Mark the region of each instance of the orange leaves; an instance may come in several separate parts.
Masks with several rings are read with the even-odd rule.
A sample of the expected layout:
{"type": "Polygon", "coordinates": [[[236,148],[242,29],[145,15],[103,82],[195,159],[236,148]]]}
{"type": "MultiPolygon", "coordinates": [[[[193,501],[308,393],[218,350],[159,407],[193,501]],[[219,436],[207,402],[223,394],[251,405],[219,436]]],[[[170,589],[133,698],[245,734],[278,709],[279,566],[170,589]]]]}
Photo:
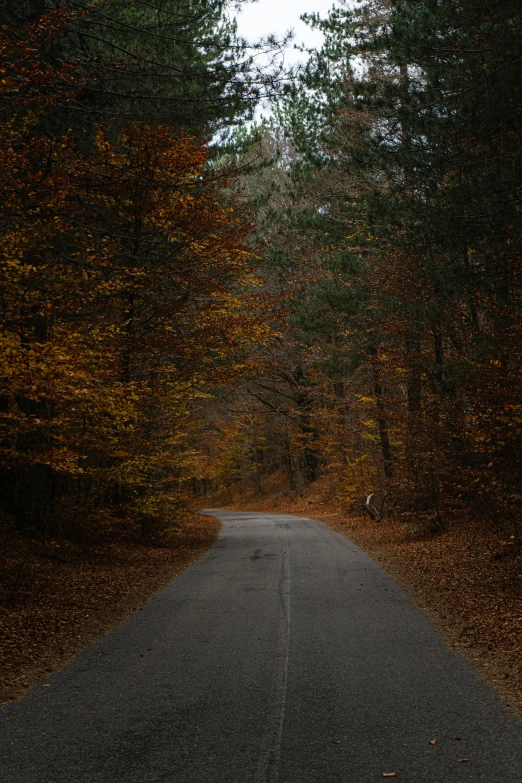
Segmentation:
{"type": "Polygon", "coordinates": [[[114,254],[124,261],[118,262],[122,291],[113,293],[113,299],[132,297],[132,328],[134,348],[139,351],[175,351],[187,367],[195,361],[213,375],[223,359],[242,342],[252,345],[267,334],[261,320],[248,308],[241,292],[245,288],[250,289],[258,283],[249,268],[251,256],[245,244],[248,227],[232,197],[223,198],[223,188],[228,181],[206,171],[206,151],[191,138],[163,127],[152,129],[135,123],[110,143],[106,129],[99,129],[96,140],[96,156],[81,163],[77,179],[90,193],[85,208],[93,221],[110,223],[108,237],[114,254]],[[147,329],[137,328],[136,314],[147,312],[147,329]]]}
{"type": "Polygon", "coordinates": [[[123,128],[116,122],[88,128],[87,134],[62,130],[53,137],[50,128],[60,127],[84,88],[89,62],[79,70],[74,63],[47,61],[44,43],[59,36],[76,15],[64,10],[43,17],[20,34],[3,28],[0,32],[0,54],[6,67],[0,77],[0,109],[9,111],[0,130],[0,201],[3,210],[0,219],[0,463],[23,473],[26,467],[47,465],[66,496],[80,486],[103,518],[108,504],[122,505],[146,526],[153,517],[174,518],[189,478],[198,473],[201,457],[195,402],[208,396],[209,384],[251,374],[256,346],[268,343],[270,332],[263,318],[270,304],[265,293],[260,296],[249,245],[250,217],[232,193],[229,173],[208,164],[208,150],[190,135],[171,128],[134,122],[123,128]]]}
{"type": "Polygon", "coordinates": [[[45,111],[51,107],[71,101],[77,94],[84,81],[84,77],[80,76],[77,64],[61,61],[52,65],[41,57],[42,48],[48,39],[58,37],[71,22],[89,11],[72,12],[64,7],[43,15],[35,23],[26,25],[20,30],[6,26],[0,27],[0,60],[3,66],[0,72],[0,111],[28,109],[39,112],[45,111]]]}
{"type": "Polygon", "coordinates": [[[0,414],[3,446],[0,461],[13,466],[38,463],[52,466],[59,475],[93,478],[97,485],[126,487],[127,501],[139,514],[171,514],[197,461],[196,453],[186,445],[194,426],[188,414],[191,401],[201,395],[209,380],[231,379],[244,371],[248,351],[267,338],[267,329],[253,307],[257,281],[250,268],[251,256],[246,243],[250,226],[230,192],[228,176],[206,166],[208,150],[189,135],[166,128],[134,123],[122,130],[107,124],[94,129],[92,145],[78,146],[71,131],[54,139],[38,130],[43,114],[73,101],[84,83],[71,63],[49,66],[39,52],[43,39],[58,35],[74,14],[62,12],[43,17],[22,36],[4,28],[0,33],[0,49],[6,63],[0,86],[0,109],[10,108],[10,117],[0,131],[1,200],[0,245],[0,394],[7,403],[0,414]]]}

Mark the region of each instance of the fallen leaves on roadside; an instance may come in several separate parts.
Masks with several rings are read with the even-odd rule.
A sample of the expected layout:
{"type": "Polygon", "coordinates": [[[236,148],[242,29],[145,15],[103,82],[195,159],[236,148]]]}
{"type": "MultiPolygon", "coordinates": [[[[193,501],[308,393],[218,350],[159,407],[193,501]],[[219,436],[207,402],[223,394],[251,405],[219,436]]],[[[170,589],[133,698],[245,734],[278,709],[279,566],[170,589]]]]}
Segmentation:
{"type": "Polygon", "coordinates": [[[435,738],[436,739],[429,740],[429,744],[432,745],[436,745],[437,743],[437,739],[435,738]]]}
{"type": "Polygon", "coordinates": [[[460,763],[465,762],[469,762],[469,758],[457,758],[457,762],[460,763]]]}
{"type": "Polygon", "coordinates": [[[216,538],[220,526],[217,520],[197,514],[187,514],[181,531],[169,544],[155,545],[113,531],[82,548],[77,547],[68,561],[35,555],[26,568],[15,601],[9,600],[14,578],[26,548],[25,542],[15,531],[11,521],[6,515],[0,515],[0,539],[4,548],[0,564],[0,703],[12,701],[22,696],[26,688],[49,677],[50,673],[60,669],[81,650],[101,637],[129,616],[131,608],[137,610],[138,606],[206,551],[216,538]]]}
{"type": "MultiPolygon", "coordinates": [[[[494,559],[498,549],[498,536],[485,530],[479,532],[477,521],[470,516],[463,516],[448,526],[443,534],[432,538],[420,535],[410,526],[398,519],[387,519],[385,525],[368,525],[367,517],[350,515],[331,496],[331,486],[326,477],[314,483],[314,492],[322,492],[323,506],[314,508],[314,515],[334,530],[360,546],[414,594],[421,604],[436,612],[447,641],[462,653],[469,655],[475,667],[486,658],[490,665],[481,669],[493,687],[509,697],[509,702],[522,716],[522,551],[502,560],[494,559]]],[[[306,498],[297,497],[297,492],[281,495],[278,483],[262,501],[255,495],[248,497],[243,493],[241,499],[229,507],[235,510],[273,512],[277,499],[277,513],[307,516],[310,511],[306,498]]]]}
{"type": "Polygon", "coordinates": [[[397,776],[397,772],[383,772],[382,774],[383,778],[390,778],[395,777],[397,776]]]}
{"type": "Polygon", "coordinates": [[[341,741],[339,740],[332,740],[332,744],[341,744],[341,741]]]}

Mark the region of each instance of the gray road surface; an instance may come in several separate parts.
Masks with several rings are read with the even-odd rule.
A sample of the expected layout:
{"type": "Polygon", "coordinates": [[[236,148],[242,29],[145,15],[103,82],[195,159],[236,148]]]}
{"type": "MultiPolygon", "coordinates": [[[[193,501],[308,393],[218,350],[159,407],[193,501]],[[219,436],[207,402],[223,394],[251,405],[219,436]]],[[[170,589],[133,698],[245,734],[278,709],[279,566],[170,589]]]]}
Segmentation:
{"type": "Polygon", "coordinates": [[[399,783],[522,782],[522,725],[509,714],[462,659],[446,649],[423,611],[415,607],[402,589],[354,545],[317,522],[292,516],[213,511],[223,522],[223,532],[211,551],[116,630],[77,657],[66,669],[33,688],[22,702],[0,710],[0,783],[369,783],[383,780],[383,772],[396,772],[399,783]]]}

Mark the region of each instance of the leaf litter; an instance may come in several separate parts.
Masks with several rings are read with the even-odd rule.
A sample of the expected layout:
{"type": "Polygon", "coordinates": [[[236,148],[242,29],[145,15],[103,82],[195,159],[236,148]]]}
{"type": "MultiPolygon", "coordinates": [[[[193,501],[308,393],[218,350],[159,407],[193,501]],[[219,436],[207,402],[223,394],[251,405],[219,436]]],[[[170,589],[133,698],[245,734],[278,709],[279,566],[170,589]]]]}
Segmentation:
{"type": "Polygon", "coordinates": [[[220,526],[218,519],[191,513],[186,516],[181,531],[160,545],[128,535],[109,536],[89,545],[69,547],[69,556],[65,560],[56,558],[55,549],[37,548],[26,567],[14,600],[10,600],[14,578],[28,545],[13,529],[9,518],[0,518],[0,546],[3,550],[0,567],[0,705],[21,698],[28,688],[62,668],[85,647],[93,643],[130,616],[158,591],[196,560],[215,542],[220,526]]]}
{"type": "Polygon", "coordinates": [[[316,482],[299,497],[297,492],[275,491],[263,498],[243,496],[234,504],[222,503],[236,510],[263,511],[294,514],[305,517],[313,516],[369,553],[415,599],[416,603],[429,611],[436,626],[448,646],[466,657],[512,711],[522,718],[522,549],[513,548],[508,557],[500,545],[498,530],[489,529],[470,516],[456,518],[448,523],[445,531],[435,537],[422,534],[422,524],[402,519],[387,519],[377,524],[343,509],[333,498],[330,481],[326,478],[316,482]],[[311,491],[317,500],[312,513],[307,499],[311,491]]]}

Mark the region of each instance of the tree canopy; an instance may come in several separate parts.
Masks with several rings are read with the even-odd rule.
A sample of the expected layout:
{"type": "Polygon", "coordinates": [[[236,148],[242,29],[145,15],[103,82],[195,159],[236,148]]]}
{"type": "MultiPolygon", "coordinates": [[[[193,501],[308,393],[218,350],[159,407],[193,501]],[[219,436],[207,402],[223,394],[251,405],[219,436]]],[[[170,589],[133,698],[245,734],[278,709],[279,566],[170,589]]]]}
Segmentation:
{"type": "Polygon", "coordinates": [[[166,0],[153,7],[141,0],[67,4],[30,1],[4,4],[0,17],[3,72],[0,86],[2,186],[0,241],[2,272],[2,464],[5,500],[22,531],[41,530],[72,505],[105,519],[124,512],[149,521],[169,518],[201,484],[223,489],[251,481],[262,494],[267,476],[279,472],[293,492],[325,476],[334,482],[339,502],[353,508],[373,492],[384,510],[421,515],[435,532],[458,512],[512,526],[517,541],[521,472],[521,255],[520,198],[522,167],[521,14],[517,1],[371,0],[336,6],[325,19],[306,17],[324,33],[324,44],[297,73],[283,74],[277,57],[260,69],[257,53],[277,54],[283,42],[265,39],[251,45],[239,37],[230,4],[224,0],[166,0]],[[275,100],[272,118],[256,124],[252,119],[262,95],[275,100]]]}

